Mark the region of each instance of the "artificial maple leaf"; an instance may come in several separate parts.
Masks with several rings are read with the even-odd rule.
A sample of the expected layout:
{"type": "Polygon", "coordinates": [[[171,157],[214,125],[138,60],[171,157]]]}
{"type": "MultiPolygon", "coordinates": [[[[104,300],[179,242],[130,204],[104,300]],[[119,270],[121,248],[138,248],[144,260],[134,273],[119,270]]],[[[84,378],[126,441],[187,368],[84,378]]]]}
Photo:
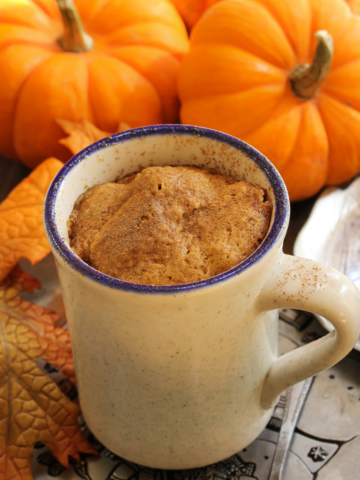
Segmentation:
{"type": "Polygon", "coordinates": [[[59,125],[69,136],[58,141],[68,148],[74,155],[85,148],[89,145],[111,134],[110,133],[100,130],[88,120],[86,119],[79,122],[74,122],[63,119],[56,119],[56,121],[59,125]]]}
{"type": "Polygon", "coordinates": [[[46,238],[43,225],[43,206],[46,192],[53,178],[63,165],[60,161],[54,158],[50,158],[42,163],[26,178],[12,190],[5,200],[0,205],[0,281],[4,279],[17,263],[21,257],[25,257],[33,264],[43,259],[50,251],[46,238]]]}
{"type": "Polygon", "coordinates": [[[59,316],[50,310],[33,304],[20,298],[18,294],[21,290],[29,292],[41,286],[37,281],[16,267],[4,281],[0,283],[0,478],[8,480],[32,480],[31,462],[34,443],[42,441],[64,466],[68,466],[68,455],[79,460],[79,452],[95,453],[83,435],[76,420],[79,413],[79,407],[68,399],[54,382],[36,366],[36,359],[41,358],[55,366],[74,381],[74,367],[72,353],[68,331],[53,324],[59,316]]]}
{"type": "MultiPolygon", "coordinates": [[[[110,135],[111,133],[103,131],[97,128],[93,123],[86,119],[79,122],[74,122],[63,119],[56,119],[56,121],[63,131],[70,136],[59,140],[60,143],[68,148],[72,152],[73,156],[91,144],[101,139],[110,135]]],[[[122,132],[131,128],[129,125],[121,121],[116,132],[122,132]]]]}

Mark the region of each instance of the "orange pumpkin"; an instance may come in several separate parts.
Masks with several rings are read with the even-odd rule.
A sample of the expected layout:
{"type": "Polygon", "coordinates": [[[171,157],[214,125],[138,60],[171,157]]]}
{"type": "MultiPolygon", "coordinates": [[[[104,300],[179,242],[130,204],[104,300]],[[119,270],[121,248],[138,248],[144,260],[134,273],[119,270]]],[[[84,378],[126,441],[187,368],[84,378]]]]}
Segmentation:
{"type": "MultiPolygon", "coordinates": [[[[222,0],[170,0],[175,6],[184,20],[190,31],[191,30],[204,12],[212,6],[222,0]]],[[[360,14],[360,0],[345,0],[349,5],[352,11],[357,14],[360,14]]]]}
{"type": "Polygon", "coordinates": [[[341,184],[360,172],[360,18],[353,15],[344,0],[227,0],[214,6],[200,20],[192,31],[190,49],[180,71],[179,86],[182,122],[218,129],[240,138],[253,145],[268,157],[280,171],[287,185],[291,200],[299,200],[313,195],[325,185],[341,184]],[[314,35],[321,30],[326,30],[331,36],[325,34],[314,35]],[[334,45],[332,58],[331,37],[334,45]]]}
{"type": "Polygon", "coordinates": [[[350,7],[354,14],[360,14],[360,0],[346,0],[350,7]]]}
{"type": "Polygon", "coordinates": [[[71,0],[0,0],[0,65],[1,77],[0,100],[0,153],[10,158],[19,158],[30,167],[35,167],[43,159],[52,156],[65,160],[70,157],[68,150],[57,141],[65,135],[54,119],[59,118],[74,121],[89,120],[102,130],[116,132],[120,121],[131,127],[177,121],[179,108],[176,85],[180,61],[188,48],[188,38],[185,26],[174,6],[167,0],[133,0],[129,1],[107,0],[76,0],[77,12],[71,0]]]}
{"type": "Polygon", "coordinates": [[[203,13],[213,5],[222,0],[170,0],[175,6],[184,20],[189,29],[191,30],[203,13]]]}

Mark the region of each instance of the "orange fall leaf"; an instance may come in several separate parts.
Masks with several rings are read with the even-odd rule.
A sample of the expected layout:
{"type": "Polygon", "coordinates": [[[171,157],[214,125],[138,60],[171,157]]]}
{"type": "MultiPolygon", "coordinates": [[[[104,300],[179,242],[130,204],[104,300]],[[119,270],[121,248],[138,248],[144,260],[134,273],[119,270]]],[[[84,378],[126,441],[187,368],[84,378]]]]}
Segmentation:
{"type": "MultiPolygon", "coordinates": [[[[84,119],[79,122],[75,122],[63,119],[56,119],[58,124],[68,136],[58,141],[72,152],[73,156],[91,144],[101,139],[110,135],[111,133],[100,130],[88,120],[84,119]]],[[[122,132],[131,128],[128,124],[121,122],[118,127],[118,132],[122,132]]]]}
{"type": "Polygon", "coordinates": [[[2,281],[14,267],[21,257],[25,257],[33,264],[44,258],[51,251],[45,236],[42,217],[44,200],[47,190],[54,177],[63,165],[60,161],[54,158],[50,158],[42,163],[26,178],[12,190],[8,196],[0,205],[0,281],[2,281]]]}
{"type": "Polygon", "coordinates": [[[0,283],[0,478],[8,480],[33,480],[31,465],[33,446],[38,441],[43,442],[64,466],[68,466],[68,455],[79,460],[79,452],[95,453],[83,435],[76,420],[79,413],[79,407],[68,399],[54,382],[36,366],[36,360],[40,358],[52,364],[74,381],[74,367],[72,353],[68,331],[53,324],[59,316],[50,310],[33,304],[20,298],[18,293],[22,291],[32,292],[34,288],[40,288],[40,283],[16,267],[4,281],[0,283]]]}

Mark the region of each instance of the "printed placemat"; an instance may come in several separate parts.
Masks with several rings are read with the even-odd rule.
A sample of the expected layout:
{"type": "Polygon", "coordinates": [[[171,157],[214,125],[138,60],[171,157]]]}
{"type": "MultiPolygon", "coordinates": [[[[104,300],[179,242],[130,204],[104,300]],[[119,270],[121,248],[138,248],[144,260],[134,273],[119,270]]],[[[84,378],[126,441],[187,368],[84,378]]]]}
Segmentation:
{"type": "MultiPolygon", "coordinates": [[[[353,351],[337,365],[317,376],[314,380],[294,435],[287,460],[284,480],[354,480],[360,477],[360,367],[360,352],[353,351]]],[[[267,426],[254,442],[230,458],[216,464],[192,470],[174,471],[154,470],[133,464],[115,455],[98,442],[87,428],[83,420],[78,418],[83,430],[100,457],[82,455],[80,463],[70,458],[70,469],[65,469],[47,449],[43,444],[36,444],[33,456],[33,472],[35,480],[48,480],[52,478],[60,480],[252,480],[268,480],[283,418],[286,396],[282,395],[267,426]]],[[[303,312],[284,308],[280,311],[279,332],[279,355],[312,341],[327,333],[313,315],[303,312]]],[[[65,323],[65,317],[60,288],[56,273],[53,257],[50,255],[33,267],[26,261],[21,261],[21,267],[40,280],[43,288],[34,294],[21,294],[24,298],[55,310],[60,314],[59,324],[65,323]]],[[[39,359],[38,366],[57,382],[62,391],[73,400],[77,401],[77,391],[67,378],[51,365],[39,359]]]]}

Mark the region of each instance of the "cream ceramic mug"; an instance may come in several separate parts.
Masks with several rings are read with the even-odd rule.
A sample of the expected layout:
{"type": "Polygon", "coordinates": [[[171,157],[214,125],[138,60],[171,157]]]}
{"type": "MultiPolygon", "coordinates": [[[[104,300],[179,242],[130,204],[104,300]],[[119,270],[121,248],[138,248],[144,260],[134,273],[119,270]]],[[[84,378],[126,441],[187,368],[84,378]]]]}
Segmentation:
{"type": "Polygon", "coordinates": [[[219,461],[239,451],[257,437],[269,420],[278,395],[293,384],[324,370],[340,360],[351,350],[360,332],[360,294],[351,281],[336,270],[315,262],[282,254],[282,246],[289,219],[289,201],[285,185],[275,167],[254,148],[231,136],[212,130],[181,125],[166,125],[136,129],[111,136],[92,145],[71,159],[56,176],[48,192],[45,205],[45,223],[47,236],[57,264],[73,346],[80,402],[84,417],[92,433],[111,451],[131,461],[154,468],[179,469],[203,466],[219,461]],[[274,207],[269,232],[259,248],[246,260],[232,269],[205,281],[175,286],[138,285],[112,278],[93,269],[78,258],[70,249],[66,224],[77,197],[89,187],[115,179],[151,165],[197,165],[240,180],[244,179],[264,188],[274,207]],[[277,359],[278,311],[279,307],[296,308],[316,313],[330,320],[336,330],[277,359]]]}

